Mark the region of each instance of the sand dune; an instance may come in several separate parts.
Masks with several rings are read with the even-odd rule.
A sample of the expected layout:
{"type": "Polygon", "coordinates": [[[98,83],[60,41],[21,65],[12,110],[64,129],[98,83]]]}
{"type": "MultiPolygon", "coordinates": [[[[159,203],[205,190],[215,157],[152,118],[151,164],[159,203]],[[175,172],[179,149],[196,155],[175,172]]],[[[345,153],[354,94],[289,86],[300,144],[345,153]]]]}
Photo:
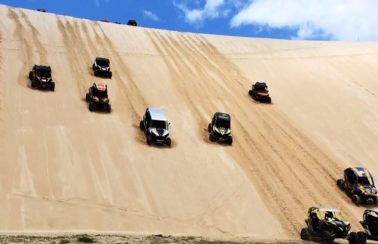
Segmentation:
{"type": "Polygon", "coordinates": [[[377,159],[378,125],[378,43],[308,42],[214,36],[156,30],[89,21],[1,6],[0,41],[1,84],[0,95],[0,217],[0,230],[7,231],[104,231],[228,237],[277,238],[297,238],[308,207],[314,205],[339,207],[356,230],[363,209],[355,206],[335,185],[335,180],[342,175],[342,168],[362,164],[378,175],[377,159]],[[138,129],[140,118],[147,106],[164,107],[171,122],[172,149],[146,146],[144,135],[138,129]],[[234,139],[232,148],[208,142],[206,127],[215,111],[223,111],[231,114],[234,139]],[[113,111],[110,115],[89,112],[84,99],[85,92],[93,82],[104,82],[108,84],[113,111]],[[55,93],[32,90],[27,79],[28,72],[34,63],[51,65],[56,86],[55,93]],[[253,102],[247,95],[251,83],[257,80],[267,81],[270,87],[273,104],[264,105],[253,102]],[[114,79],[104,80],[93,76],[90,67],[96,55],[110,57],[114,79]]]}

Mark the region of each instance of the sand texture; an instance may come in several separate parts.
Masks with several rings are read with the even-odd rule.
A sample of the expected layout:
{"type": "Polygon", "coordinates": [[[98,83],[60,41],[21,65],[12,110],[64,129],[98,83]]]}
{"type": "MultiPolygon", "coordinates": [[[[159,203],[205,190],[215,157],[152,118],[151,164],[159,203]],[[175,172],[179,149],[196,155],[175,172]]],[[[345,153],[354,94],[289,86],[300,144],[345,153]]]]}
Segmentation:
{"type": "Polygon", "coordinates": [[[367,166],[378,177],[378,43],[292,41],[215,36],[174,32],[83,20],[51,14],[0,6],[0,178],[0,231],[36,232],[40,231],[119,232],[225,238],[288,239],[298,238],[308,207],[318,205],[340,208],[357,231],[364,207],[355,206],[348,197],[337,188],[335,182],[346,166],[367,166]],[[139,129],[139,121],[148,106],[164,107],[171,123],[172,148],[148,146],[144,135],[139,129]],[[216,111],[231,113],[234,144],[229,146],[212,143],[208,140],[207,125],[216,111]],[[93,82],[107,83],[113,110],[111,114],[90,112],[84,98],[87,90],[93,82]],[[31,89],[27,75],[33,64],[50,64],[57,91],[47,92],[31,89]],[[269,85],[273,103],[269,105],[256,103],[248,95],[251,83],[258,80],[266,81],[269,85]],[[94,78],[91,66],[96,55],[111,59],[113,79],[94,78]]]}

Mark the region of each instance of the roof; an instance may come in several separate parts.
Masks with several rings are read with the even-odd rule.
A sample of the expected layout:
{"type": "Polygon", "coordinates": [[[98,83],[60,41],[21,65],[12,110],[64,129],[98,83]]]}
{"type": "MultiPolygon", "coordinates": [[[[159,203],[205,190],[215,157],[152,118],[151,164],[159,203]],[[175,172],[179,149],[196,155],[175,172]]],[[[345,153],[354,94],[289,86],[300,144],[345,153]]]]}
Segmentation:
{"type": "Polygon", "coordinates": [[[267,87],[266,83],[264,82],[257,82],[256,81],[255,86],[266,87],[267,87]]]}
{"type": "Polygon", "coordinates": [[[96,61],[108,61],[109,63],[109,59],[107,58],[100,57],[96,57],[96,61]]]}
{"type": "Polygon", "coordinates": [[[359,177],[369,177],[370,175],[370,174],[367,168],[361,167],[351,167],[351,168],[355,174],[359,177]]]}
{"type": "Polygon", "coordinates": [[[339,209],[331,208],[326,208],[320,207],[319,210],[321,212],[340,212],[340,210],[339,209]]]}
{"type": "Polygon", "coordinates": [[[216,112],[215,115],[216,117],[226,120],[231,120],[231,116],[229,114],[221,112],[216,112]]]}
{"type": "Polygon", "coordinates": [[[166,115],[164,110],[160,108],[149,108],[149,110],[151,117],[152,120],[167,121],[166,115]]]}
{"type": "Polygon", "coordinates": [[[51,71],[51,67],[46,65],[35,65],[35,68],[40,70],[44,69],[42,70],[46,70],[51,71]]]}

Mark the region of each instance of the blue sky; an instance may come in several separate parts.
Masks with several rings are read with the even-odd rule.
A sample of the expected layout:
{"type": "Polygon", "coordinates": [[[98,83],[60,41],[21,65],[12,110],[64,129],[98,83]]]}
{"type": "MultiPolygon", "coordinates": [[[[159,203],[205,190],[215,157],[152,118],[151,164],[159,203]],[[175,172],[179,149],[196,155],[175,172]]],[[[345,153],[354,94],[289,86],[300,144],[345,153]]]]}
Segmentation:
{"type": "Polygon", "coordinates": [[[94,20],[105,19],[126,23],[128,19],[136,19],[140,26],[189,32],[196,32],[213,34],[291,39],[336,40],[378,40],[378,33],[375,29],[378,24],[378,0],[372,0],[244,0],[63,0],[0,0],[2,4],[30,9],[45,8],[49,12],[94,20]]]}

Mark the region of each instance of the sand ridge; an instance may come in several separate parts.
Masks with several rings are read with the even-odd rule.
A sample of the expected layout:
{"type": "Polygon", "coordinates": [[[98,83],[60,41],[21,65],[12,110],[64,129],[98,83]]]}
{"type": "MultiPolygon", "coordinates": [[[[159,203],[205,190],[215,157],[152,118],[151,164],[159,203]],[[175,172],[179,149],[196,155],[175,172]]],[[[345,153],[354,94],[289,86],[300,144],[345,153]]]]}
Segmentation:
{"type": "Polygon", "coordinates": [[[0,216],[8,221],[0,223],[1,230],[18,231],[111,231],[204,236],[272,238],[297,238],[308,207],[314,205],[339,207],[356,230],[363,209],[354,206],[348,198],[336,188],[335,181],[342,173],[342,169],[355,161],[364,160],[364,166],[369,166],[373,173],[378,172],[374,163],[377,155],[368,149],[362,157],[358,151],[377,142],[378,130],[373,125],[378,121],[376,89],[378,73],[374,68],[378,44],[288,41],[215,36],[128,27],[0,6],[0,13],[4,19],[0,32],[1,81],[6,88],[0,102],[1,133],[0,216]],[[165,108],[172,123],[171,131],[173,142],[172,148],[149,147],[138,128],[139,120],[147,106],[160,106],[165,108]],[[212,115],[217,110],[231,113],[234,142],[232,147],[210,143],[206,129],[212,115]],[[113,110],[112,114],[90,113],[83,98],[88,88],[94,82],[107,82],[113,110]],[[56,82],[56,92],[50,93],[33,90],[28,87],[27,73],[34,63],[49,63],[53,68],[53,77],[56,82]],[[271,88],[273,104],[265,105],[252,102],[247,93],[253,80],[266,80],[271,88]],[[91,65],[96,55],[110,58],[114,76],[111,80],[95,78],[91,71],[91,65]],[[353,77],[360,71],[366,73],[360,81],[353,77]],[[345,107],[336,106],[343,101],[345,107]]]}

